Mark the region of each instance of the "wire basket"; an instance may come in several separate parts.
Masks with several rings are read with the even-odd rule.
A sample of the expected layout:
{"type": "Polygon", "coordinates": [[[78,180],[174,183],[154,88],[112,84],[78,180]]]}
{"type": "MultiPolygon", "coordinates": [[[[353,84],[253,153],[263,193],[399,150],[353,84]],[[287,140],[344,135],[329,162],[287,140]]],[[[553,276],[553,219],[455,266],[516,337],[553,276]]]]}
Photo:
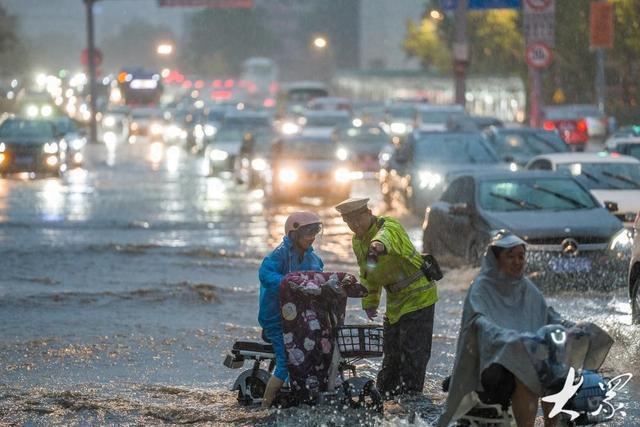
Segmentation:
{"type": "Polygon", "coordinates": [[[337,342],[339,351],[343,357],[381,357],[383,354],[383,327],[376,325],[344,325],[337,328],[337,342]]]}

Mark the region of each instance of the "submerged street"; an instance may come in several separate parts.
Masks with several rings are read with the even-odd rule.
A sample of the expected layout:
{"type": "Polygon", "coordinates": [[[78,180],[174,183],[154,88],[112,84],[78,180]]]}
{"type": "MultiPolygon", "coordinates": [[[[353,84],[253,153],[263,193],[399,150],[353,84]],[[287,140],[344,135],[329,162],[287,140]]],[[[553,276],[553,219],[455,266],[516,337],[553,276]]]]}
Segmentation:
{"type": "MultiPolygon", "coordinates": [[[[33,425],[69,424],[74,425],[102,424],[149,425],[181,423],[311,425],[358,422],[380,425],[416,424],[429,425],[437,419],[445,400],[439,384],[451,371],[465,292],[478,269],[449,267],[439,285],[432,356],[427,369],[427,391],[424,397],[386,403],[384,419],[367,418],[363,412],[330,408],[297,408],[267,411],[239,406],[230,388],[239,372],[222,366],[223,359],[235,340],[259,340],[257,270],[263,257],[281,241],[285,216],[301,208],[317,211],[324,221],[324,232],[315,245],[326,264],[324,270],[358,272],[351,249],[351,233],[331,205],[310,198],[305,206],[269,204],[261,190],[252,190],[229,179],[208,177],[202,172],[201,160],[176,147],[143,143],[87,146],[85,168],[69,170],[62,178],[34,178],[13,176],[0,180],[0,238],[1,242],[0,321],[0,424],[33,425]]],[[[613,401],[624,406],[609,425],[632,426],[640,424],[640,406],[635,398],[640,393],[640,331],[631,325],[631,312],[625,288],[610,293],[580,292],[545,295],[550,304],[569,319],[594,321],[617,340],[603,368],[608,377],[630,372],[635,376],[613,401]]],[[[421,248],[421,220],[403,210],[385,211],[376,179],[356,182],[351,195],[371,197],[377,213],[400,217],[417,247],[421,248]]],[[[357,300],[349,300],[347,323],[368,322],[357,300]]],[[[375,360],[362,371],[374,376],[380,360],[375,360]]]]}

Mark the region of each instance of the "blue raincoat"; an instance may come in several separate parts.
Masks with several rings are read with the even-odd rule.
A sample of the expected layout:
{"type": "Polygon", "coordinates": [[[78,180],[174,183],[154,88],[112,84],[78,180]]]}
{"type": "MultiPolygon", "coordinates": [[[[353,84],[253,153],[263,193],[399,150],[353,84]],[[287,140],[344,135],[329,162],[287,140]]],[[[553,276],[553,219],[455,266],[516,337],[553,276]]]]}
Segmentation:
{"type": "Polygon", "coordinates": [[[284,381],[287,376],[287,360],[283,341],[282,324],[280,309],[279,289],[280,283],[287,273],[299,271],[322,271],[324,265],[319,256],[315,254],[311,246],[302,254],[295,248],[293,242],[289,237],[285,236],[281,244],[272,251],[263,261],[259,270],[260,290],[260,299],[258,320],[266,336],[273,346],[276,357],[276,367],[273,375],[284,381]]]}

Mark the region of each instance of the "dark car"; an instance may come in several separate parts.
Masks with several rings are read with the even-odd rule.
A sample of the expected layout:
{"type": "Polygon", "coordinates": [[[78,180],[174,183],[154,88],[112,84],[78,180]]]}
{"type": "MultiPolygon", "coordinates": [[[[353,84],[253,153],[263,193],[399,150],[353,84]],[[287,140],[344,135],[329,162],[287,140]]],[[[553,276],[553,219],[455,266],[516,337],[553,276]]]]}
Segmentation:
{"type": "Polygon", "coordinates": [[[374,125],[363,125],[358,127],[354,126],[342,127],[335,130],[334,137],[338,143],[337,156],[342,160],[347,160],[351,165],[351,170],[366,173],[376,172],[379,168],[378,156],[382,148],[390,143],[390,137],[380,126],[374,125]]]}
{"type": "Polygon", "coordinates": [[[326,200],[337,201],[348,198],[351,190],[351,175],[347,163],[338,159],[336,155],[337,146],[335,141],[329,137],[318,137],[296,135],[280,138],[272,145],[270,190],[272,198],[277,201],[287,200],[295,201],[304,196],[322,197],[326,200]]]}
{"type": "Polygon", "coordinates": [[[500,165],[499,159],[482,134],[478,132],[413,132],[404,144],[398,144],[388,160],[386,168],[380,169],[380,181],[382,193],[388,203],[395,199],[403,200],[406,206],[415,213],[422,213],[427,206],[438,199],[445,187],[450,176],[461,171],[482,170],[490,166],[500,165]]]}
{"type": "Polygon", "coordinates": [[[7,118],[0,126],[0,173],[4,174],[18,172],[35,172],[58,176],[66,170],[66,144],[61,133],[56,128],[53,122],[47,120],[37,119],[7,118]]]}
{"type": "Polygon", "coordinates": [[[553,287],[566,288],[570,286],[610,288],[622,285],[628,261],[629,242],[624,239],[627,232],[620,221],[606,209],[578,182],[570,176],[548,172],[496,172],[461,174],[452,181],[440,199],[426,211],[423,226],[423,251],[459,259],[478,265],[492,233],[500,229],[509,229],[527,242],[527,274],[537,284],[553,287]]]}
{"type": "Polygon", "coordinates": [[[485,135],[500,158],[507,163],[514,163],[518,167],[524,167],[532,157],[543,154],[562,152],[566,152],[570,151],[570,147],[562,140],[556,132],[543,130],[535,128],[494,128],[487,129],[485,135]]]}
{"type": "Polygon", "coordinates": [[[631,261],[629,267],[628,279],[629,291],[629,295],[631,300],[632,314],[632,322],[635,324],[640,324],[640,212],[639,210],[634,222],[634,237],[631,261]]]}

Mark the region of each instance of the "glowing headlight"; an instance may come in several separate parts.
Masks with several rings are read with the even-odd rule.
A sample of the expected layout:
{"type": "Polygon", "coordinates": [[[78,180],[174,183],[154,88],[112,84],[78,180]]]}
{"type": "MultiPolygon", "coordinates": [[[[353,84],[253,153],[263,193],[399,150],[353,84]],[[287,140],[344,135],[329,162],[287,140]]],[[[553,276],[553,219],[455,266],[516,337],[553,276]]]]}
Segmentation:
{"type": "Polygon", "coordinates": [[[54,154],[58,152],[58,144],[54,142],[50,143],[46,143],[43,148],[43,151],[48,154],[54,154]]]}
{"type": "Polygon", "coordinates": [[[2,153],[6,151],[6,147],[5,143],[0,143],[0,153],[2,153]]]}
{"type": "Polygon", "coordinates": [[[264,159],[260,158],[256,158],[251,161],[251,166],[254,170],[259,171],[263,171],[266,169],[267,165],[266,161],[264,159]]]}
{"type": "Polygon", "coordinates": [[[44,105],[43,107],[42,105],[40,112],[43,117],[48,117],[52,115],[53,110],[51,106],[49,105],[44,105]]]}
{"type": "Polygon", "coordinates": [[[212,161],[223,161],[227,159],[229,155],[229,153],[225,151],[216,149],[212,149],[214,150],[211,150],[209,156],[212,161]]]}
{"type": "Polygon", "coordinates": [[[114,127],[116,123],[116,121],[115,117],[111,116],[108,116],[103,119],[102,124],[105,127],[114,127]]]}
{"type": "Polygon", "coordinates": [[[628,250],[631,246],[633,239],[631,230],[624,228],[617,232],[614,236],[611,241],[610,246],[610,250],[615,251],[624,251],[628,250]]]}
{"type": "Polygon", "coordinates": [[[352,125],[355,127],[361,127],[363,124],[362,120],[358,118],[356,118],[352,120],[352,125]]]}
{"type": "Polygon", "coordinates": [[[279,178],[282,182],[291,184],[297,181],[298,176],[297,172],[293,169],[289,168],[283,168],[279,173],[279,178]]]}
{"type": "Polygon", "coordinates": [[[406,133],[408,129],[406,124],[401,122],[395,122],[391,123],[390,128],[391,132],[395,134],[404,134],[406,133]]]}
{"type": "Polygon", "coordinates": [[[217,132],[217,128],[215,126],[207,124],[207,125],[204,126],[204,134],[208,137],[212,137],[217,132]]]}
{"type": "Polygon", "coordinates": [[[150,127],[150,131],[152,135],[159,135],[163,133],[163,127],[161,124],[157,123],[152,123],[150,127]]]}
{"type": "Polygon", "coordinates": [[[298,133],[300,130],[300,126],[294,123],[290,122],[286,122],[282,125],[281,129],[282,133],[286,135],[290,135],[298,133]]]}
{"type": "Polygon", "coordinates": [[[27,116],[33,118],[33,117],[37,117],[39,113],[38,107],[35,105],[30,105],[26,108],[26,112],[27,116]]]}
{"type": "Polygon", "coordinates": [[[391,157],[391,153],[390,153],[385,152],[380,155],[380,159],[384,162],[385,162],[389,161],[391,157]]]}
{"type": "Polygon", "coordinates": [[[343,148],[338,148],[336,152],[336,155],[339,160],[343,161],[347,159],[349,155],[349,153],[347,149],[343,148]]]}
{"type": "Polygon", "coordinates": [[[350,176],[350,171],[344,168],[343,168],[336,170],[334,176],[336,180],[337,181],[341,183],[345,183],[350,181],[351,175],[350,176]]]}
{"type": "Polygon", "coordinates": [[[509,167],[510,171],[514,172],[518,170],[518,166],[515,162],[511,162],[509,165],[509,167]]]}
{"type": "Polygon", "coordinates": [[[422,189],[426,188],[431,189],[435,188],[439,184],[442,182],[442,176],[439,174],[426,171],[419,171],[419,187],[422,189]]]}
{"type": "Polygon", "coordinates": [[[105,144],[109,146],[114,146],[117,142],[117,137],[115,133],[110,131],[104,133],[103,138],[105,144]]]}
{"type": "Polygon", "coordinates": [[[86,142],[83,138],[77,138],[73,140],[72,140],[70,144],[71,148],[76,151],[82,149],[84,146],[86,142]]]}

